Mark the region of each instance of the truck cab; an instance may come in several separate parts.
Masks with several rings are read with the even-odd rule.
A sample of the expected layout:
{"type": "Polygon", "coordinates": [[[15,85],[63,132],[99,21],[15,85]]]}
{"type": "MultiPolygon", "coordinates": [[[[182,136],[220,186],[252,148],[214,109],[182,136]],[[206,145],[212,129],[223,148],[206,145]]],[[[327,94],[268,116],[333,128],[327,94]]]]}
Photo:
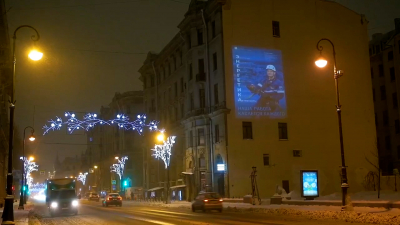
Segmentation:
{"type": "Polygon", "coordinates": [[[49,209],[51,216],[62,213],[67,213],[77,215],[78,213],[79,199],[76,193],[76,179],[65,178],[63,179],[55,179],[47,180],[46,191],[46,203],[49,209]]]}

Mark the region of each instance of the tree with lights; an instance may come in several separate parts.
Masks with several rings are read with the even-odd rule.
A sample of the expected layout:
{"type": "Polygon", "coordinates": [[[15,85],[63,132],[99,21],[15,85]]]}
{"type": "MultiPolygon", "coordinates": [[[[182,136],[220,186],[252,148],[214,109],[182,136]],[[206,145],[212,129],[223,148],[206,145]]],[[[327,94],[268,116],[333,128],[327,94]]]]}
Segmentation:
{"type": "Polygon", "coordinates": [[[110,168],[112,173],[113,172],[114,172],[119,175],[120,181],[121,191],[122,189],[122,181],[124,170],[125,163],[128,158],[129,157],[125,156],[121,158],[117,158],[118,162],[117,164],[113,164],[110,168]]]}
{"type": "Polygon", "coordinates": [[[163,139],[163,144],[161,145],[156,144],[154,148],[155,149],[150,149],[154,152],[153,155],[156,159],[160,159],[164,161],[165,167],[167,170],[167,192],[166,205],[167,203],[168,205],[170,196],[169,195],[169,173],[170,161],[172,153],[172,148],[175,143],[175,140],[176,136],[169,136],[166,141],[164,140],[163,139]]]}
{"type": "Polygon", "coordinates": [[[85,185],[86,180],[86,176],[89,174],[86,172],[84,173],[80,173],[78,176],[77,180],[82,182],[83,185],[85,185]]]}

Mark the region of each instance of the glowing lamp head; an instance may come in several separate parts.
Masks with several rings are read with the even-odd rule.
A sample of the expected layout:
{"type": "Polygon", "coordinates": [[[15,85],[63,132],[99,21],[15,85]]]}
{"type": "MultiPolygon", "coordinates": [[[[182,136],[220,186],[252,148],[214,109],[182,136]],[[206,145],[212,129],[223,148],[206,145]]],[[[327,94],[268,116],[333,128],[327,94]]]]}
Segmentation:
{"type": "Polygon", "coordinates": [[[115,159],[119,159],[118,155],[117,157],[116,155],[115,159]]]}
{"type": "Polygon", "coordinates": [[[35,61],[37,61],[41,59],[43,55],[44,54],[36,50],[32,50],[29,54],[29,58],[35,61]]]}
{"type": "Polygon", "coordinates": [[[316,66],[320,67],[321,68],[325,67],[327,64],[327,60],[321,57],[319,58],[315,61],[316,66]]]}
{"type": "Polygon", "coordinates": [[[35,158],[31,156],[29,159],[29,161],[33,161],[34,159],[35,158]]]}
{"type": "Polygon", "coordinates": [[[157,140],[159,141],[163,141],[165,137],[163,133],[161,133],[157,135],[157,140]]]}
{"type": "Polygon", "coordinates": [[[99,168],[97,167],[99,166],[94,166],[95,169],[99,168]]]}
{"type": "Polygon", "coordinates": [[[34,141],[35,139],[35,138],[32,134],[29,138],[30,141],[34,141]]]}

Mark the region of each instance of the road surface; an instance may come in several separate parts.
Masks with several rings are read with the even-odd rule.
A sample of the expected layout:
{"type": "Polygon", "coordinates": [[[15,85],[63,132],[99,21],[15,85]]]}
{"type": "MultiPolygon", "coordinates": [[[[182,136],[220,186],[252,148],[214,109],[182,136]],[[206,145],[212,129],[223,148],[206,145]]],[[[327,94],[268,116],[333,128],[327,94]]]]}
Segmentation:
{"type": "MultiPolygon", "coordinates": [[[[208,224],[219,225],[256,225],[256,224],[271,225],[350,225],[350,223],[334,221],[308,220],[304,218],[283,216],[273,216],[247,212],[210,212],[204,213],[200,211],[193,213],[190,209],[182,208],[169,208],[150,206],[126,201],[122,207],[102,207],[100,203],[96,202],[89,202],[86,200],[81,200],[79,212],[78,216],[72,216],[64,215],[56,217],[50,217],[48,210],[44,203],[35,203],[34,215],[31,216],[29,225],[36,225],[43,224],[48,225],[52,224],[57,225],[71,224],[88,225],[108,225],[112,224],[119,225],[125,224],[146,225],[176,225],[183,224],[204,225],[208,224]]],[[[353,225],[357,223],[351,223],[353,225]]]]}

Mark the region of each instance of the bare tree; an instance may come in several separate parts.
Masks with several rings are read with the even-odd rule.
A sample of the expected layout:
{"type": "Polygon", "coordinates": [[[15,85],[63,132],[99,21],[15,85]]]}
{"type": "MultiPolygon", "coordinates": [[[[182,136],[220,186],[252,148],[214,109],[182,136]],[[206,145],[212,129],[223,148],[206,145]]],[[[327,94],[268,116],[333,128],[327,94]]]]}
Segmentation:
{"type": "Polygon", "coordinates": [[[376,142],[375,145],[375,151],[372,151],[371,154],[373,159],[376,159],[372,161],[371,159],[366,156],[365,157],[366,161],[373,166],[376,170],[377,171],[370,171],[366,176],[364,179],[364,185],[371,186],[372,184],[374,191],[376,190],[375,185],[375,177],[377,177],[377,181],[378,197],[379,200],[380,196],[380,192],[381,188],[380,186],[381,180],[380,182],[381,176],[381,171],[382,171],[379,164],[379,158],[378,151],[379,147],[376,142]]]}

